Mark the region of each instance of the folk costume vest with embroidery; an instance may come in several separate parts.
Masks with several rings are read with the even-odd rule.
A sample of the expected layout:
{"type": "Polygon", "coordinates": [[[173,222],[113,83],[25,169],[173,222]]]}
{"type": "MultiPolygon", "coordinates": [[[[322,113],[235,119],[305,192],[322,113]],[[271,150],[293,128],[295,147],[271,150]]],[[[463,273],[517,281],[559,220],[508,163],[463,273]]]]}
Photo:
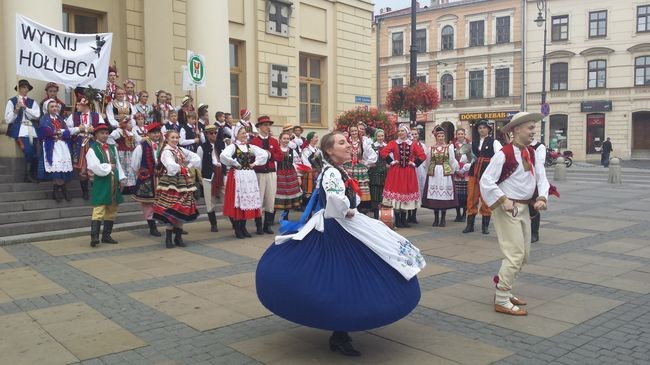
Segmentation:
{"type": "MultiPolygon", "coordinates": [[[[121,177],[117,168],[114,171],[105,176],[94,175],[91,204],[95,206],[102,205],[108,205],[119,204],[123,202],[123,198],[120,190],[120,186],[119,182],[121,177]]],[[[101,143],[93,143],[91,148],[101,163],[109,163],[109,162],[101,143]]],[[[110,163],[117,164],[117,151],[113,145],[108,145],[108,149],[106,151],[110,157],[110,163]]]]}
{"type": "MultiPolygon", "coordinates": [[[[504,181],[512,175],[515,171],[519,165],[515,157],[513,144],[510,143],[502,148],[502,150],[505,156],[505,161],[502,167],[501,173],[499,178],[496,184],[499,184],[504,181]]],[[[526,147],[529,153],[531,161],[533,165],[528,168],[534,169],[535,159],[535,149],[530,145],[526,147]]]]}
{"type": "Polygon", "coordinates": [[[235,149],[232,158],[234,159],[242,166],[235,169],[248,170],[252,170],[252,165],[255,161],[256,157],[251,148],[247,143],[248,151],[246,152],[242,151],[236,144],[235,149]]]}
{"type": "Polygon", "coordinates": [[[427,173],[428,176],[435,176],[435,167],[440,164],[443,168],[443,176],[450,176],[452,173],[452,169],[449,162],[449,145],[445,145],[443,150],[440,151],[434,146],[431,147],[431,158],[427,173]]]}

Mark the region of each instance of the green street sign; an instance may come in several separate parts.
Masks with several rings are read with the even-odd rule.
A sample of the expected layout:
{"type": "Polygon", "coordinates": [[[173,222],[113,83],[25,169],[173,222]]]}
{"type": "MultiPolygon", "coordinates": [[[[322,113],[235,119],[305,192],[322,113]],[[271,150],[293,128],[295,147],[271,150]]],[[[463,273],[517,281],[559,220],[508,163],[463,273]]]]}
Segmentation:
{"type": "Polygon", "coordinates": [[[199,55],[193,53],[188,59],[188,72],[190,77],[193,82],[197,84],[201,84],[204,82],[205,74],[205,66],[203,58],[199,55]]]}

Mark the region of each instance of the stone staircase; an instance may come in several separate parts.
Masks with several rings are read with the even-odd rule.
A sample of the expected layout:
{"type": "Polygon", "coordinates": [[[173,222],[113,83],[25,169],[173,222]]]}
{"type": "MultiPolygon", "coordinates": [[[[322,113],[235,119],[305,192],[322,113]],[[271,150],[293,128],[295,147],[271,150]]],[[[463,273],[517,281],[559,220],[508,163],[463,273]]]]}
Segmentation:
{"type": "MultiPolygon", "coordinates": [[[[81,199],[81,190],[78,180],[74,179],[68,183],[68,191],[73,199],[69,202],[64,200],[59,204],[53,199],[51,182],[32,183],[15,182],[22,179],[22,174],[14,174],[15,169],[10,165],[0,165],[0,245],[68,237],[88,234],[92,208],[89,202],[81,199]]],[[[143,219],[140,204],[132,200],[131,196],[125,196],[125,202],[119,206],[118,216],[116,220],[114,230],[137,229],[146,227],[146,223],[143,219]]],[[[205,213],[202,198],[199,202],[199,211],[205,213]]],[[[203,213],[199,219],[207,219],[203,213]]],[[[217,206],[217,212],[221,212],[221,208],[217,206]]]]}

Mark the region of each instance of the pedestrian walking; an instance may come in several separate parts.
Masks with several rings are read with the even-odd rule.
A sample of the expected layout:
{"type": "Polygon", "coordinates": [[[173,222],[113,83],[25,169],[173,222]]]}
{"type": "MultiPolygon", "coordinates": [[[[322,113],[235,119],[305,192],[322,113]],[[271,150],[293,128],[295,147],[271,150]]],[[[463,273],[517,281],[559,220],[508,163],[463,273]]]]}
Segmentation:
{"type": "Polygon", "coordinates": [[[547,208],[549,186],[543,161],[536,158],[534,147],[530,145],[533,141],[536,122],[545,118],[539,113],[518,112],[502,130],[513,133],[513,140],[493,156],[480,181],[480,188],[483,199],[492,209],[499,246],[504,256],[498,275],[494,276],[495,288],[494,307],[496,312],[518,316],[527,315],[527,311],[520,307],[526,305],[526,301],[511,294],[516,279],[530,255],[531,224],[527,205],[538,191],[534,203],[535,210],[543,210],[547,208]]]}
{"type": "Polygon", "coordinates": [[[602,146],[601,159],[601,163],[604,167],[608,167],[609,166],[610,154],[613,150],[613,147],[611,142],[610,137],[607,137],[605,142],[603,142],[602,146]]]}

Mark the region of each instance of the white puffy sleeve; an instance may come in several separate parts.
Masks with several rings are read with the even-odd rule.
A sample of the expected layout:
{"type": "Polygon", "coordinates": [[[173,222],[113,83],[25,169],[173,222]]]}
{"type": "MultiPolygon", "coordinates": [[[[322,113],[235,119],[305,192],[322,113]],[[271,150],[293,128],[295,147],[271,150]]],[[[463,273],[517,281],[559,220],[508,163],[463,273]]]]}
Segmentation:
{"type": "Polygon", "coordinates": [[[35,119],[39,118],[41,114],[40,107],[34,100],[34,102],[31,108],[26,107],[25,110],[26,115],[28,119],[35,119]]]}
{"type": "Polygon", "coordinates": [[[458,162],[455,157],[455,149],[453,144],[449,144],[448,150],[449,156],[449,162],[451,169],[452,167],[452,172],[457,172],[460,168],[458,162]]]}
{"type": "Polygon", "coordinates": [[[139,169],[141,164],[142,152],[142,145],[138,144],[135,148],[132,153],[131,163],[131,167],[136,173],[139,169]]]}
{"type": "Polygon", "coordinates": [[[97,156],[92,148],[87,151],[86,156],[87,168],[92,171],[94,175],[101,176],[101,177],[106,176],[111,173],[112,169],[111,168],[111,164],[107,163],[101,163],[97,156]]]}
{"type": "Polygon", "coordinates": [[[495,139],[493,143],[493,148],[495,153],[499,151],[503,148],[502,144],[497,140],[495,139]]]}
{"type": "Polygon", "coordinates": [[[115,162],[116,168],[120,177],[121,177],[120,182],[126,180],[126,176],[124,172],[123,168],[120,162],[119,158],[117,158],[115,162]]]}
{"type": "Polygon", "coordinates": [[[371,144],[366,142],[362,142],[363,146],[363,159],[362,163],[367,166],[369,166],[376,163],[378,158],[378,156],[375,150],[373,149],[371,144]]]}
{"type": "Polygon", "coordinates": [[[14,106],[10,99],[8,100],[6,105],[5,112],[4,116],[7,123],[13,123],[17,117],[17,115],[14,111],[14,106]]]}
{"type": "Polygon", "coordinates": [[[167,149],[163,149],[161,157],[161,162],[164,166],[167,172],[167,176],[174,176],[179,173],[181,167],[176,161],[171,150],[167,149]]]}
{"type": "Polygon", "coordinates": [[[550,188],[550,184],[547,179],[545,166],[546,148],[544,145],[540,145],[535,151],[535,174],[537,186],[538,196],[537,200],[543,200],[548,202],[548,193],[550,188]]]}
{"type": "Polygon", "coordinates": [[[180,149],[183,153],[188,167],[199,168],[201,167],[201,158],[195,153],[191,151],[184,148],[180,148],[180,149]]]}
{"type": "Polygon", "coordinates": [[[310,160],[309,162],[309,157],[314,153],[311,149],[311,146],[306,147],[308,148],[303,149],[301,158],[302,163],[307,166],[312,167],[310,160]]]}
{"type": "Polygon", "coordinates": [[[115,128],[117,128],[118,124],[117,120],[115,119],[114,110],[111,103],[106,106],[105,113],[108,120],[109,124],[115,128]]]}
{"type": "Polygon", "coordinates": [[[252,150],[256,158],[254,162],[254,166],[261,166],[267,163],[269,157],[269,153],[268,151],[258,147],[258,146],[253,145],[249,145],[249,146],[252,150]]]}
{"type": "Polygon", "coordinates": [[[74,126],[73,114],[71,114],[66,118],[65,122],[71,135],[75,135],[79,133],[79,128],[74,126]]]}
{"type": "Polygon", "coordinates": [[[481,196],[489,207],[494,209],[505,200],[505,193],[498,187],[497,182],[501,174],[502,168],[505,162],[505,155],[501,150],[493,156],[488,165],[480,180],[480,188],[481,196]]]}
{"type": "Polygon", "coordinates": [[[229,167],[232,166],[239,167],[240,165],[236,160],[232,158],[232,156],[235,151],[235,145],[236,144],[232,143],[231,144],[225,147],[221,153],[219,157],[221,162],[225,165],[229,167]]]}

